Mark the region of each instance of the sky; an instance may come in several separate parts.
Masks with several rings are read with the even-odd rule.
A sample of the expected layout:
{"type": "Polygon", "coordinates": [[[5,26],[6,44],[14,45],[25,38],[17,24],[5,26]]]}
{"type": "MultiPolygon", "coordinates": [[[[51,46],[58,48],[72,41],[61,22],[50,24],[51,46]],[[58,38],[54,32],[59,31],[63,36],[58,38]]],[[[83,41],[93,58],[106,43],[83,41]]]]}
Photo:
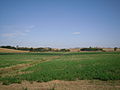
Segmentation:
{"type": "Polygon", "coordinates": [[[65,48],[86,47],[120,47],[120,0],[0,0],[0,46],[5,45],[17,46],[17,45],[21,46],[30,47],[44,47],[61,48],[65,48]]]}

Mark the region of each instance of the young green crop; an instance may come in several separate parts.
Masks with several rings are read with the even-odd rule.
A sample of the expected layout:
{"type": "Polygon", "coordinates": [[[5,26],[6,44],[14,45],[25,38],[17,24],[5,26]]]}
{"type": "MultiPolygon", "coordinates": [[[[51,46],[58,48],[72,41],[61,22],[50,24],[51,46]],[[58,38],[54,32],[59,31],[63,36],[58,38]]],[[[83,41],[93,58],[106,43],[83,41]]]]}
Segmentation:
{"type": "MultiPolygon", "coordinates": [[[[28,63],[36,61],[39,61],[36,63],[31,65],[26,68],[18,69],[18,72],[22,72],[21,73],[20,75],[19,73],[14,75],[14,74],[9,75],[9,72],[7,77],[7,75],[0,78],[0,81],[5,83],[9,83],[20,82],[23,80],[33,81],[44,82],[52,80],[78,80],[78,79],[82,80],[86,79],[91,80],[95,79],[104,80],[120,80],[120,64],[119,66],[120,60],[120,52],[97,52],[73,53],[54,53],[50,52],[52,53],[33,53],[19,54],[20,55],[15,54],[11,56],[9,55],[1,55],[2,59],[2,61],[0,58],[0,62],[4,62],[3,59],[6,60],[9,58],[10,61],[15,60],[17,65],[17,61],[24,61],[29,59],[30,61],[27,62],[28,63]]],[[[26,62],[22,62],[25,63],[27,63],[26,62]]]]}

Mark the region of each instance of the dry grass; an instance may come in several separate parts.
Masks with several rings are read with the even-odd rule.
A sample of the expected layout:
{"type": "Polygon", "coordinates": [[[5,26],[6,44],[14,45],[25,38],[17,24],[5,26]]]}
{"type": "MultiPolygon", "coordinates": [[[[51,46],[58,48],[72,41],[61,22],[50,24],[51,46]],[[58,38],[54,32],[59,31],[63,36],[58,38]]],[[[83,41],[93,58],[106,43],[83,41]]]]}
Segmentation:
{"type": "Polygon", "coordinates": [[[10,49],[0,48],[0,53],[20,53],[24,52],[28,52],[30,51],[26,51],[18,50],[10,49]]]}
{"type": "Polygon", "coordinates": [[[41,82],[43,83],[37,82],[32,82],[24,81],[20,84],[16,84],[6,85],[8,86],[0,84],[0,89],[3,90],[120,90],[120,81],[107,81],[91,80],[86,80],[70,81],[66,81],[56,80],[52,80],[54,81],[46,82],[41,82]]]}

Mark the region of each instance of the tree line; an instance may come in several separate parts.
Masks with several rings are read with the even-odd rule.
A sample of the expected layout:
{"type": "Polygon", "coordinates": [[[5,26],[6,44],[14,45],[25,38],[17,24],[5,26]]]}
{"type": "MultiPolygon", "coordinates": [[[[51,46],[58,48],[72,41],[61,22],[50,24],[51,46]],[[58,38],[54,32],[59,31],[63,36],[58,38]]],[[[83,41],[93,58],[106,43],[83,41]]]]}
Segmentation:
{"type": "MultiPolygon", "coordinates": [[[[0,48],[5,48],[10,49],[21,50],[33,52],[51,52],[49,51],[54,52],[68,52],[71,50],[69,49],[56,49],[48,47],[46,48],[41,47],[37,48],[29,47],[31,48],[27,47],[19,47],[18,44],[15,48],[15,46],[0,46],[0,48]]],[[[81,48],[80,51],[105,51],[101,48],[90,47],[88,48],[81,48]]],[[[114,51],[117,51],[118,48],[116,47],[114,47],[114,51]]]]}
{"type": "Polygon", "coordinates": [[[10,49],[21,50],[33,52],[47,52],[51,51],[58,52],[69,52],[71,50],[67,49],[56,49],[48,47],[46,48],[41,47],[37,48],[30,47],[32,48],[27,47],[23,47],[15,46],[17,47],[11,46],[0,46],[0,48],[5,48],[10,49]]]}

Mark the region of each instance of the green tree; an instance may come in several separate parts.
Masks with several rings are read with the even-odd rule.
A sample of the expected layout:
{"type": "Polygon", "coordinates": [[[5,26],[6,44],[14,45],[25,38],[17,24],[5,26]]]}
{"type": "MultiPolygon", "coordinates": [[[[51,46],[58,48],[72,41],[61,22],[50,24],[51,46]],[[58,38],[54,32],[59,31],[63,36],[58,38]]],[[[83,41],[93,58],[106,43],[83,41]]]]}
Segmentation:
{"type": "Polygon", "coordinates": [[[117,47],[114,47],[114,51],[117,51],[117,47]]]}

